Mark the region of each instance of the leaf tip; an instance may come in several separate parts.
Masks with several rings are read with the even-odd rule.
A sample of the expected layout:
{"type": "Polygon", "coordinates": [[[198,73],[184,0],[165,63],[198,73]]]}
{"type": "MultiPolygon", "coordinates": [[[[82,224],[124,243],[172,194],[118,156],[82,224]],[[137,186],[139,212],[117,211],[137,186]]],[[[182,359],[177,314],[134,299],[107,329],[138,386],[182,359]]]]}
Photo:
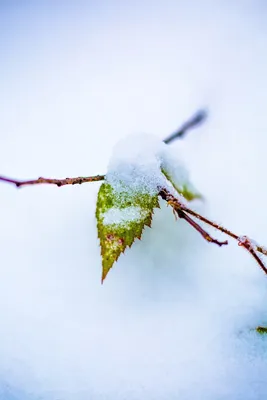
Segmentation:
{"type": "Polygon", "coordinates": [[[109,271],[110,270],[107,270],[103,269],[102,272],[101,281],[102,286],[103,284],[105,279],[109,271]]]}

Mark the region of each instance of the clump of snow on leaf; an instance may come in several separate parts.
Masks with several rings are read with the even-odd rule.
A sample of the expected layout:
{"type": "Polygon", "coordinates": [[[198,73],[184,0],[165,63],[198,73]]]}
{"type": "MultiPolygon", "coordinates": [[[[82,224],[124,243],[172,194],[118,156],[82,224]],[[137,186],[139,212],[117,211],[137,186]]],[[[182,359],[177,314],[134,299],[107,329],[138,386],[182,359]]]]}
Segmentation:
{"type": "Polygon", "coordinates": [[[122,225],[128,223],[126,222],[139,221],[143,219],[147,216],[148,212],[147,212],[139,206],[131,206],[124,208],[120,209],[115,207],[110,209],[106,212],[103,215],[103,221],[104,225],[110,225],[115,224],[122,225]]]}
{"type": "Polygon", "coordinates": [[[117,193],[126,192],[152,195],[157,195],[162,188],[168,189],[173,195],[177,196],[181,195],[187,200],[191,200],[202,197],[196,190],[189,180],[189,175],[182,161],[182,155],[177,149],[167,145],[154,135],[144,134],[131,135],[123,139],[115,145],[111,159],[108,168],[108,172],[106,176],[107,181],[117,193]]]}
{"type": "Polygon", "coordinates": [[[168,188],[173,194],[177,195],[169,181],[177,183],[178,188],[189,182],[188,172],[185,168],[177,151],[172,149],[155,136],[148,134],[137,134],[128,136],[117,143],[114,147],[112,156],[108,168],[106,179],[111,185],[116,192],[122,192],[126,191],[142,193],[153,195],[157,194],[161,188],[168,188]],[[167,171],[167,175],[161,172],[167,171]]]}
{"type": "Polygon", "coordinates": [[[114,147],[113,153],[109,164],[106,179],[117,192],[126,191],[124,190],[154,195],[159,192],[159,187],[163,187],[165,183],[165,180],[161,173],[161,163],[162,161],[160,155],[162,150],[163,144],[158,138],[152,135],[144,134],[139,134],[137,135],[131,135],[117,143],[114,147]]]}

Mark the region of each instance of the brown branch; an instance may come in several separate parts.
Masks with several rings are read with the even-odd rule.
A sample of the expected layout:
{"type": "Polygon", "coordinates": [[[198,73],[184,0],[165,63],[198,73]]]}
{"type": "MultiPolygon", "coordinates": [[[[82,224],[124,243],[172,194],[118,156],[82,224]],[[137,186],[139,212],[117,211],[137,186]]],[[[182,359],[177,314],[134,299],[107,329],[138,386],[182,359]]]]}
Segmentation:
{"type": "Polygon", "coordinates": [[[58,187],[66,185],[71,185],[80,184],[88,182],[93,182],[100,181],[105,179],[105,175],[95,175],[97,176],[83,177],[68,178],[62,179],[54,179],[39,177],[38,179],[34,180],[27,180],[23,181],[12,179],[6,177],[0,176],[0,181],[1,181],[13,184],[18,188],[22,186],[30,185],[43,184],[50,184],[57,185],[58,187]]]}
{"type": "MultiPolygon", "coordinates": [[[[72,185],[100,181],[105,179],[105,175],[95,175],[97,176],[85,177],[80,177],[60,179],[49,178],[45,178],[41,177],[37,179],[33,180],[24,180],[26,181],[17,180],[2,176],[0,176],[0,181],[1,181],[13,184],[18,188],[24,186],[40,184],[49,184],[56,185],[59,187],[66,185],[72,185]]],[[[174,140],[183,137],[188,130],[196,126],[206,119],[206,111],[200,111],[195,114],[192,118],[183,124],[179,130],[164,140],[164,142],[168,144],[174,140]]]]}
{"type": "MultiPolygon", "coordinates": [[[[238,241],[239,245],[247,248],[249,242],[249,246],[260,253],[264,255],[267,255],[267,249],[263,246],[261,246],[255,243],[252,240],[245,236],[247,238],[247,242],[244,243],[242,239],[243,237],[238,235],[218,224],[204,217],[193,210],[183,205],[182,207],[183,211],[184,211],[190,214],[205,223],[209,225],[227,235],[238,241]]],[[[267,270],[266,268],[266,272],[267,274],[267,270]]]]}
{"type": "Polygon", "coordinates": [[[246,236],[244,236],[238,238],[238,245],[242,247],[243,247],[250,252],[250,253],[255,259],[263,271],[267,274],[267,269],[265,265],[261,259],[257,254],[256,251],[257,251],[263,254],[265,254],[260,251],[262,248],[253,243],[253,241],[246,236]]]}
{"type": "Polygon", "coordinates": [[[261,246],[257,244],[255,244],[256,248],[257,251],[264,255],[267,255],[267,248],[263,246],[261,246]]]}
{"type": "Polygon", "coordinates": [[[205,121],[207,117],[207,112],[204,110],[200,110],[191,118],[186,122],[175,132],[163,140],[164,143],[169,144],[173,141],[177,139],[181,139],[189,130],[196,127],[205,121]]]}
{"type": "Polygon", "coordinates": [[[238,242],[238,245],[244,247],[253,257],[257,262],[263,271],[267,274],[267,269],[266,267],[256,252],[263,253],[261,254],[267,255],[267,250],[265,247],[257,245],[254,241],[250,239],[246,236],[237,235],[229,230],[218,224],[204,217],[198,213],[193,210],[189,208],[167,190],[164,189],[159,192],[159,195],[171,205],[176,212],[181,211],[187,214],[189,214],[203,222],[209,225],[234,239],[238,242]]]}
{"type": "Polygon", "coordinates": [[[206,241],[217,244],[218,246],[227,245],[228,243],[228,241],[220,241],[210,236],[210,234],[206,231],[198,224],[183,211],[182,210],[174,209],[174,211],[178,214],[179,218],[183,219],[190,224],[193,228],[197,230],[206,241]]]}

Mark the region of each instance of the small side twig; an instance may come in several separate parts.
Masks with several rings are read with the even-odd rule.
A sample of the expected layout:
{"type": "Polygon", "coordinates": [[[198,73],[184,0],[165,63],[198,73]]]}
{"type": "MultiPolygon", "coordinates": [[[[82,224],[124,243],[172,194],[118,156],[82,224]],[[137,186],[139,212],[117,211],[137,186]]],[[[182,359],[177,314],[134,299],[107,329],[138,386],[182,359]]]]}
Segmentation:
{"type": "Polygon", "coordinates": [[[217,244],[218,246],[227,245],[228,243],[228,241],[227,240],[223,241],[220,241],[214,238],[198,224],[183,211],[181,210],[176,209],[175,212],[178,214],[179,218],[183,219],[191,225],[196,231],[200,233],[203,238],[207,241],[211,243],[217,244]]]}
{"type": "Polygon", "coordinates": [[[28,180],[22,181],[0,176],[0,181],[1,181],[13,184],[18,188],[23,186],[41,184],[50,184],[55,185],[59,187],[66,185],[71,185],[80,184],[88,182],[92,182],[101,181],[105,179],[105,175],[95,175],[97,176],[83,177],[68,178],[62,179],[54,179],[39,177],[38,179],[32,180],[28,180]]]}
{"type": "Polygon", "coordinates": [[[244,247],[252,256],[257,262],[263,271],[267,274],[267,269],[266,267],[260,258],[257,253],[258,252],[262,254],[267,255],[267,249],[264,247],[257,244],[246,236],[237,235],[231,231],[199,214],[193,210],[189,208],[178,199],[169,192],[168,190],[164,189],[159,192],[159,195],[171,205],[176,212],[182,211],[186,214],[189,214],[201,221],[209,225],[234,239],[238,242],[238,245],[244,247]]]}
{"type": "Polygon", "coordinates": [[[206,120],[207,116],[207,112],[204,110],[200,110],[190,119],[181,126],[177,131],[173,133],[163,140],[164,143],[169,144],[173,141],[177,139],[183,138],[183,137],[190,129],[195,128],[206,120]]]}

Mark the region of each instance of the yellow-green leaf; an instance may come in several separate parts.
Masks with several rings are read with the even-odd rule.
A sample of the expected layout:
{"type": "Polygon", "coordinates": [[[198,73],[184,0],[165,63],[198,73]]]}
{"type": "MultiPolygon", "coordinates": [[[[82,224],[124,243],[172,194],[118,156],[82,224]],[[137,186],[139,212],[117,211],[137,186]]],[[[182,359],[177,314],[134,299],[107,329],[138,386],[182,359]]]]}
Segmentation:
{"type": "Polygon", "coordinates": [[[256,331],[260,334],[267,334],[267,327],[262,326],[258,326],[256,329],[256,331]]]}
{"type": "Polygon", "coordinates": [[[190,182],[179,183],[175,181],[172,177],[166,170],[162,168],[161,170],[163,174],[164,174],[166,178],[173,186],[177,192],[184,196],[184,198],[188,200],[189,201],[191,201],[195,199],[203,199],[203,197],[193,186],[190,182]]]}
{"type": "Polygon", "coordinates": [[[151,226],[153,210],[155,207],[159,207],[158,196],[141,193],[127,191],[123,192],[116,192],[109,183],[104,182],[101,186],[98,193],[96,212],[98,235],[100,241],[102,261],[102,283],[112,267],[114,263],[125,250],[126,248],[131,246],[136,238],[140,239],[145,225],[151,226]]]}

